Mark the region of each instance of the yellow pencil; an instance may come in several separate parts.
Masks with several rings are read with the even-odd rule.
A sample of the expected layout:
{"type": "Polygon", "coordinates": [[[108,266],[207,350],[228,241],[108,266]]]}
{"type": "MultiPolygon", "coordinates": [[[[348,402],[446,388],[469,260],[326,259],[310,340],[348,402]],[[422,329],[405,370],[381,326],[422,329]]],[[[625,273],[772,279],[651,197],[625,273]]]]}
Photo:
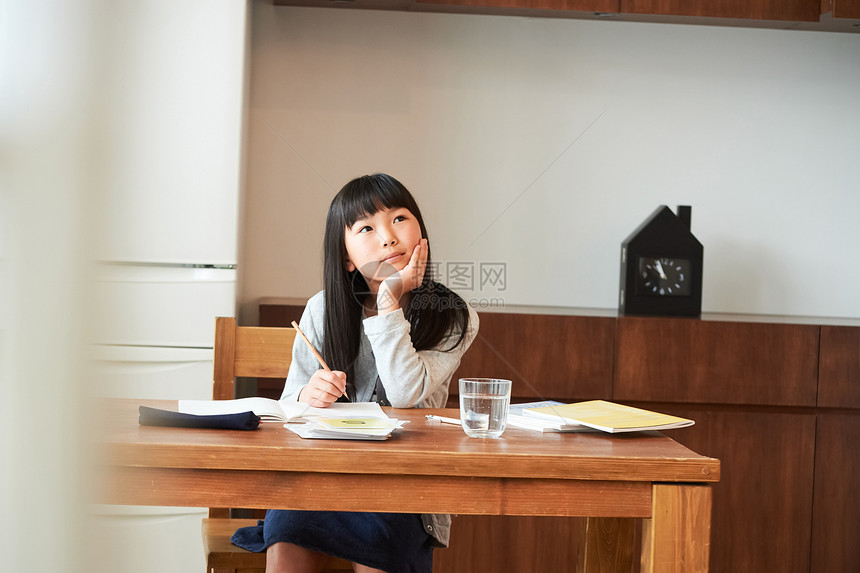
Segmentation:
{"type": "MultiPolygon", "coordinates": [[[[292,321],[291,324],[296,331],[304,341],[317,359],[322,367],[327,371],[331,371],[331,370],[326,363],[323,358],[316,349],[303,332],[295,321],[292,321]]],[[[344,394],[350,402],[351,400],[346,390],[344,390],[344,394]]]]}

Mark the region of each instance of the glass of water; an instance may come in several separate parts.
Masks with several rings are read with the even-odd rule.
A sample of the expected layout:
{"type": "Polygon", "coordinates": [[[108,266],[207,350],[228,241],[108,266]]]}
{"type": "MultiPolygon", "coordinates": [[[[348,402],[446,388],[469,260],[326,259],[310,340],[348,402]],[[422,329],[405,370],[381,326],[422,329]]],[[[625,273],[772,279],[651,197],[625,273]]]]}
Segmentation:
{"type": "Polygon", "coordinates": [[[480,438],[499,438],[505,430],[510,399],[511,389],[511,380],[484,378],[459,378],[460,418],[463,429],[469,437],[480,438]]]}

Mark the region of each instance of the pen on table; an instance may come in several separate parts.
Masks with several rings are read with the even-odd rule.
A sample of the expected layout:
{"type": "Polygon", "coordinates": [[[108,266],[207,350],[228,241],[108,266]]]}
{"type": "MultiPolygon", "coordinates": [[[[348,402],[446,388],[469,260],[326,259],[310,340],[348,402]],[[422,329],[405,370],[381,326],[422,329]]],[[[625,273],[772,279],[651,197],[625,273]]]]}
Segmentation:
{"type": "Polygon", "coordinates": [[[440,422],[460,426],[462,422],[458,419],[428,414],[424,417],[429,420],[436,420],[440,422]]]}
{"type": "MultiPolygon", "coordinates": [[[[331,371],[331,370],[326,363],[322,357],[316,349],[303,332],[295,321],[291,321],[292,326],[304,341],[312,352],[322,367],[327,371],[331,371]]],[[[349,393],[344,389],[344,395],[346,396],[347,400],[352,401],[348,394],[349,393]]]]}

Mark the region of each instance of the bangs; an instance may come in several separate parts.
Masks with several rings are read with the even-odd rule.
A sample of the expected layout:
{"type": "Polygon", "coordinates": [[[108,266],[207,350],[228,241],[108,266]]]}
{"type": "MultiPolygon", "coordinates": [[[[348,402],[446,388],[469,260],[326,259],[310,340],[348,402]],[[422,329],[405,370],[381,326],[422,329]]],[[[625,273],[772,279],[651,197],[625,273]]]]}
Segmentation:
{"type": "Polygon", "coordinates": [[[413,215],[421,217],[417,205],[408,190],[394,178],[383,174],[376,174],[363,176],[352,181],[345,186],[338,195],[340,206],[341,222],[345,228],[350,228],[358,220],[371,216],[379,211],[400,208],[407,208],[413,215]]]}

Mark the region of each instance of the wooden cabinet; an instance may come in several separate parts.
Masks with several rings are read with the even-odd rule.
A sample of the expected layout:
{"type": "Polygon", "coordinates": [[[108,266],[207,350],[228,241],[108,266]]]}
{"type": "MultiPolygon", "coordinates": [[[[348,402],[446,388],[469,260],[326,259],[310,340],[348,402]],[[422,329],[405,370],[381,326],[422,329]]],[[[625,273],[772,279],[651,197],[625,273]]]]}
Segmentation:
{"type": "MultiPolygon", "coordinates": [[[[775,571],[791,573],[824,573],[860,570],[860,503],[854,490],[860,468],[860,327],[735,320],[731,321],[681,318],[595,316],[483,312],[479,334],[453,378],[450,406],[457,406],[456,379],[461,376],[493,376],[513,379],[515,402],[549,398],[567,401],[603,398],[695,419],[695,426],[670,432],[672,437],[695,451],[721,459],[722,479],[714,488],[710,571],[775,571]]],[[[455,519],[451,548],[436,552],[434,572],[455,573],[477,571],[569,571],[578,558],[584,522],[570,518],[536,518],[469,516],[455,519]],[[571,543],[555,543],[561,530],[571,543]]],[[[302,301],[266,301],[260,307],[261,325],[284,326],[301,315],[302,301]]]]}
{"type": "Polygon", "coordinates": [[[780,20],[818,22],[820,15],[820,0],[657,0],[621,0],[621,13],[684,16],[768,20],[780,20]]]}

